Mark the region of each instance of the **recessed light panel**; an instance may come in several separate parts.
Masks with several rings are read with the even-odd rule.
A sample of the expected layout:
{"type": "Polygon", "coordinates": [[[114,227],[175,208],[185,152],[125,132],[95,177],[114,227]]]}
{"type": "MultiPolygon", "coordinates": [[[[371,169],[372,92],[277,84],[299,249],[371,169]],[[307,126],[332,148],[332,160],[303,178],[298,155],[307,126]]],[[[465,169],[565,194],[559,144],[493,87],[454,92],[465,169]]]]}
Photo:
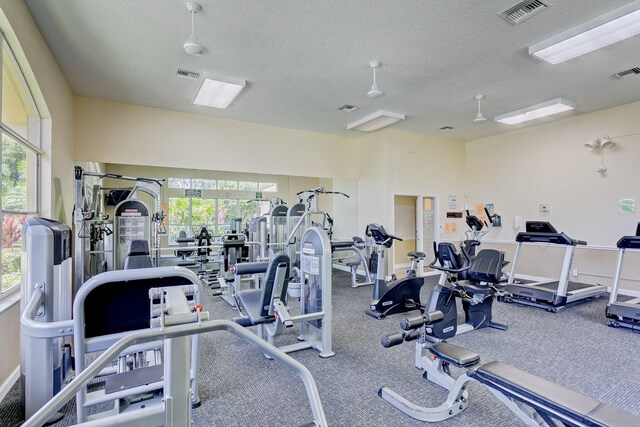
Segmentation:
{"type": "Polygon", "coordinates": [[[495,117],[495,121],[506,124],[513,125],[545,117],[574,109],[576,105],[572,102],[562,98],[558,98],[553,100],[525,108],[501,115],[495,117]]]}
{"type": "Polygon", "coordinates": [[[193,98],[193,104],[198,105],[222,109],[227,108],[246,86],[245,80],[222,76],[209,73],[203,73],[193,98]]]}

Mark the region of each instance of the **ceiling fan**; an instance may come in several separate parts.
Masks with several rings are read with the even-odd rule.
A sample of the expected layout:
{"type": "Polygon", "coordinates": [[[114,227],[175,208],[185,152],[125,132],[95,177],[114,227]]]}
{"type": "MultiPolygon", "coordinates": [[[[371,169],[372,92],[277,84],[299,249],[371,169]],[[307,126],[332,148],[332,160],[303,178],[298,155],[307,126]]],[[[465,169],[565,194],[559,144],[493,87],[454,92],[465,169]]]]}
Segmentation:
{"type": "Polygon", "coordinates": [[[473,120],[474,123],[483,123],[487,120],[483,115],[481,111],[481,102],[485,95],[479,94],[475,96],[475,98],[478,102],[478,112],[476,116],[473,120]]]}

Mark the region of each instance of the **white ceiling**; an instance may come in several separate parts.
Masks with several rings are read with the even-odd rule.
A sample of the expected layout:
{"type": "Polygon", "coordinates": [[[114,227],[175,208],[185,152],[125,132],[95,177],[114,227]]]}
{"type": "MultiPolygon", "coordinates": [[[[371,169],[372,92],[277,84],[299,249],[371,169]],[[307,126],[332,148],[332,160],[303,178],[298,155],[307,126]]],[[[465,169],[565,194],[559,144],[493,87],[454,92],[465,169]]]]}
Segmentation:
{"type": "Polygon", "coordinates": [[[489,121],[482,124],[471,123],[477,112],[476,93],[485,94],[483,112],[487,118],[562,96],[577,103],[580,114],[640,100],[640,76],[629,76],[617,82],[607,76],[640,65],[640,36],[555,66],[528,56],[528,46],[629,2],[625,0],[551,0],[552,7],[516,26],[496,15],[518,0],[201,0],[202,10],[196,17],[196,35],[208,52],[199,58],[184,54],[182,45],[190,33],[190,18],[183,0],[73,0],[57,1],[25,0],[75,94],[90,97],[277,126],[356,137],[362,133],[345,129],[347,124],[380,109],[405,113],[408,118],[394,128],[455,139],[468,140],[505,132],[518,128],[489,121]],[[190,102],[196,82],[175,77],[178,66],[246,79],[249,87],[227,111],[193,106],[190,102]],[[372,82],[369,60],[379,60],[378,83],[385,96],[370,100],[366,95],[372,82]],[[360,108],[348,114],[335,109],[347,102],[360,108]],[[438,127],[450,125],[456,129],[443,133],[438,127]]]}

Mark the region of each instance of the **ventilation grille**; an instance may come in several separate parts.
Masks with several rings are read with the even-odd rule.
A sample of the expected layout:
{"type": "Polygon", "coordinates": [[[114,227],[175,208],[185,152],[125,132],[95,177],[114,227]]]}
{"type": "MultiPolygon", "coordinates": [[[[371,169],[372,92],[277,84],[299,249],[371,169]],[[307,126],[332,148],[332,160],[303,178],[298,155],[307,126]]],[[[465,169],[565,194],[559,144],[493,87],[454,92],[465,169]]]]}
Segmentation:
{"type": "Polygon", "coordinates": [[[543,11],[552,5],[546,0],[526,0],[517,4],[498,14],[500,16],[509,22],[515,25],[520,23],[543,11]]]}
{"type": "Polygon", "coordinates": [[[182,68],[178,68],[176,74],[177,77],[193,80],[197,80],[200,76],[199,72],[182,68]]]}
{"type": "Polygon", "coordinates": [[[609,78],[613,80],[620,80],[624,77],[631,74],[637,75],[640,74],[640,67],[635,67],[630,69],[626,70],[610,75],[609,78]]]}
{"type": "Polygon", "coordinates": [[[358,107],[353,105],[347,104],[345,104],[337,108],[337,110],[347,112],[351,112],[357,109],[358,109],[358,107]]]}
{"type": "Polygon", "coordinates": [[[449,125],[441,127],[438,129],[441,131],[445,131],[451,130],[455,129],[451,126],[447,126],[449,125]]]}

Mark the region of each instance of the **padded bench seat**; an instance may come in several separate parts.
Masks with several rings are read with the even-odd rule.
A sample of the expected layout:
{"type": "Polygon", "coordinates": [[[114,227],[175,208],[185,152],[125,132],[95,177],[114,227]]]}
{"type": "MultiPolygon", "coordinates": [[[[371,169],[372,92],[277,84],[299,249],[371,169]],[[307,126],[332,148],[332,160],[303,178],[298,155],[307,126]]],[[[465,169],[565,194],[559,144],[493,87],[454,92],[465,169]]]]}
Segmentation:
{"type": "Polygon", "coordinates": [[[502,362],[494,361],[485,364],[469,372],[469,376],[487,386],[499,390],[507,395],[523,401],[541,411],[550,415],[549,410],[554,411],[568,418],[589,426],[616,427],[640,426],[640,418],[587,396],[526,372],[502,362]]]}
{"type": "Polygon", "coordinates": [[[460,368],[464,368],[472,366],[476,364],[480,361],[480,356],[475,352],[459,346],[445,342],[441,342],[433,345],[429,350],[433,354],[444,361],[460,368]]]}

